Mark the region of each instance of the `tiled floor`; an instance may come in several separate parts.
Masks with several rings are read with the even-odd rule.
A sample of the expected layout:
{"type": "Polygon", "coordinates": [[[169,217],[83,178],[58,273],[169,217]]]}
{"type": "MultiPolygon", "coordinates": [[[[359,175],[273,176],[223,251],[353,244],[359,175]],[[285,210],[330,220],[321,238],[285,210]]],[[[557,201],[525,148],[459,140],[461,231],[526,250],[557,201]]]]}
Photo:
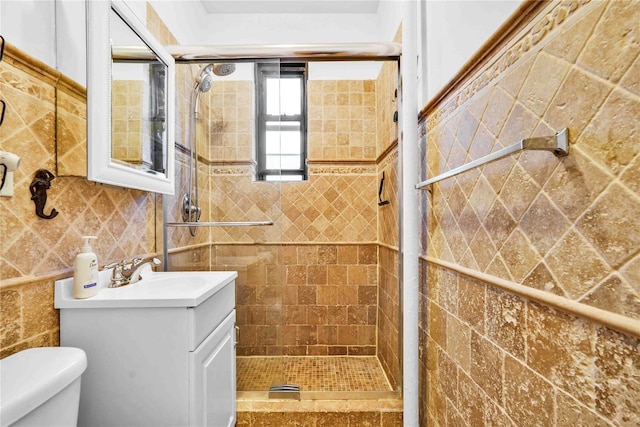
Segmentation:
{"type": "Polygon", "coordinates": [[[301,391],[391,391],[390,386],[376,357],[372,356],[349,356],[345,357],[337,356],[324,357],[314,356],[302,356],[288,357],[284,356],[264,357],[237,357],[237,391],[251,391],[268,390],[271,385],[291,384],[300,386],[301,391]]]}

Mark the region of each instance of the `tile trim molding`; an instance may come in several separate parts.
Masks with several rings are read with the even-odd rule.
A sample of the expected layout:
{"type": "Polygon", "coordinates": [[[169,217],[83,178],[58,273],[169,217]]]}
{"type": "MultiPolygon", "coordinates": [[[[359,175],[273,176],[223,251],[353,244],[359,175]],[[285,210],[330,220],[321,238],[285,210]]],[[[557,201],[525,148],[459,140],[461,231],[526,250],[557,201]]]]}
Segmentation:
{"type": "Polygon", "coordinates": [[[3,290],[21,286],[47,282],[54,282],[58,280],[70,277],[73,275],[73,269],[69,268],[64,270],[48,274],[33,276],[23,276],[5,279],[0,280],[0,290],[3,290]]]}
{"type": "Polygon", "coordinates": [[[63,89],[65,93],[73,95],[82,100],[86,99],[86,88],[52,67],[33,57],[11,44],[7,42],[5,46],[5,59],[7,63],[39,79],[45,79],[51,86],[63,89]]]}
{"type": "Polygon", "coordinates": [[[326,164],[321,166],[317,165],[309,165],[309,175],[376,175],[376,167],[374,164],[368,165],[361,165],[355,164],[351,165],[347,164],[346,165],[336,164],[326,164]]]}
{"type": "MultiPolygon", "coordinates": [[[[367,175],[374,175],[376,166],[375,162],[347,161],[341,161],[330,160],[326,161],[308,161],[310,175],[350,175],[354,174],[367,175]]],[[[251,161],[224,161],[220,162],[204,162],[212,167],[211,172],[212,175],[253,175],[253,167],[255,167],[255,162],[251,161]]],[[[200,157],[199,161],[204,161],[200,157]]]]}
{"type": "Polygon", "coordinates": [[[41,61],[33,57],[11,44],[7,42],[5,46],[5,60],[10,64],[18,68],[39,79],[45,79],[47,83],[53,86],[57,83],[63,73],[58,71],[41,61]]]}
{"type": "Polygon", "coordinates": [[[399,247],[395,245],[391,245],[386,243],[379,242],[376,244],[380,247],[382,247],[392,251],[399,252],[399,247]]]}
{"type": "Polygon", "coordinates": [[[393,144],[388,147],[385,151],[379,158],[377,165],[380,170],[384,169],[394,164],[395,161],[397,165],[398,155],[399,157],[397,139],[393,144]]]}
{"type": "Polygon", "coordinates": [[[216,246],[352,246],[356,245],[360,246],[369,245],[374,245],[398,252],[399,248],[396,246],[380,242],[322,242],[318,243],[314,242],[237,242],[220,242],[212,243],[206,242],[208,243],[194,244],[196,245],[183,246],[176,248],[168,249],[168,254],[173,255],[208,247],[213,248],[216,246]]]}
{"type": "Polygon", "coordinates": [[[591,306],[575,301],[544,291],[532,288],[464,267],[454,263],[426,256],[420,256],[420,259],[430,264],[436,265],[458,273],[520,297],[538,302],[559,310],[578,316],[607,327],[640,338],[640,321],[626,316],[591,306]]]}
{"type": "Polygon", "coordinates": [[[454,78],[423,107],[419,114],[419,121],[426,119],[428,129],[435,127],[441,120],[504,74],[528,52],[538,47],[553,32],[568,22],[570,17],[576,15],[578,11],[585,12],[591,0],[572,0],[560,2],[525,0],[496,31],[461,68],[454,78]],[[458,91],[453,98],[445,103],[446,98],[458,91]]]}

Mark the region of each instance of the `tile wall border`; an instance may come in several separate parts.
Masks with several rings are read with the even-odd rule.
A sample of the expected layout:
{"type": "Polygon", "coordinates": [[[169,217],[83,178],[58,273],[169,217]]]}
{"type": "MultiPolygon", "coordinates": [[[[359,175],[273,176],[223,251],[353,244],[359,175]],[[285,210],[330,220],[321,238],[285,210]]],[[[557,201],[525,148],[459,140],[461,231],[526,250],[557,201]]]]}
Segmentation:
{"type": "Polygon", "coordinates": [[[423,107],[419,114],[419,122],[426,119],[428,131],[433,128],[456,109],[498,79],[529,51],[539,48],[543,41],[548,40],[548,36],[568,22],[569,18],[586,12],[593,0],[570,0],[559,2],[532,0],[525,0],[461,68],[454,78],[423,107]],[[456,96],[448,100],[446,98],[457,92],[456,96]]]}
{"type": "Polygon", "coordinates": [[[544,291],[533,288],[470,269],[447,261],[430,257],[420,256],[420,259],[430,264],[436,265],[458,273],[509,293],[530,300],[535,301],[594,322],[623,333],[629,334],[636,337],[640,337],[640,321],[632,318],[578,302],[544,291]]]}
{"type": "Polygon", "coordinates": [[[80,84],[50,66],[26,53],[8,42],[5,44],[4,61],[8,64],[32,76],[42,80],[54,87],[58,87],[67,93],[81,99],[86,99],[86,88],[80,84]]]}

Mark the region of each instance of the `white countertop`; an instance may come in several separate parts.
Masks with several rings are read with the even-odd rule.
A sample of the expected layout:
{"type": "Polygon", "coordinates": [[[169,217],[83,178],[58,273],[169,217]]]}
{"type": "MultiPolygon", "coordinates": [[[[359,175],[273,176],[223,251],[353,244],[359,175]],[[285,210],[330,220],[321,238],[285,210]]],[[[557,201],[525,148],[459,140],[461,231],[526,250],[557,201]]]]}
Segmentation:
{"type": "Polygon", "coordinates": [[[100,272],[99,285],[101,289],[96,296],[84,299],[77,299],[72,296],[73,278],[62,279],[55,282],[55,298],[54,307],[60,309],[109,308],[160,307],[193,307],[197,306],[229,284],[237,278],[237,272],[233,271],[202,272],[198,271],[178,272],[155,272],[136,283],[114,288],[107,288],[111,275],[111,270],[100,272]]]}

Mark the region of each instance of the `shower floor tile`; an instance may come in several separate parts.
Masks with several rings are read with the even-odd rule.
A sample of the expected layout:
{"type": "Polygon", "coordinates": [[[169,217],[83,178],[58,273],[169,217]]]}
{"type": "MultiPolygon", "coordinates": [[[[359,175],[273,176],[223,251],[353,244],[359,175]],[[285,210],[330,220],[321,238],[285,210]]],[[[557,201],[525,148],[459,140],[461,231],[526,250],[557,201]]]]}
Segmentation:
{"type": "Polygon", "coordinates": [[[350,356],[346,357],[334,356],[327,357],[309,356],[241,357],[237,358],[237,391],[244,391],[268,390],[271,385],[291,384],[300,386],[302,391],[391,391],[390,385],[376,357],[372,356],[363,357],[359,356],[350,356]]]}

